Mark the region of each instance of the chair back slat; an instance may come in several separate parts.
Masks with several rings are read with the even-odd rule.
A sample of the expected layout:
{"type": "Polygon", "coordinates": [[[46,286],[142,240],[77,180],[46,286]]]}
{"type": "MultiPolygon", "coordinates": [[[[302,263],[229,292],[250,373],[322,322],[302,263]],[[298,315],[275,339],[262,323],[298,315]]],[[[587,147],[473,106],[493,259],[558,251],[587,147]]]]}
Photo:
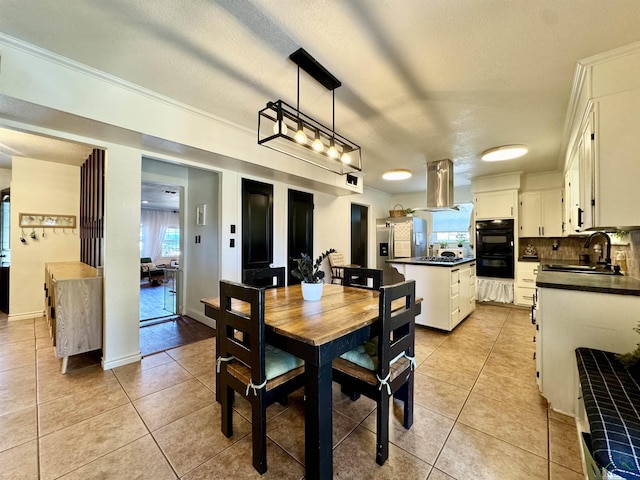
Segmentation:
{"type": "Polygon", "coordinates": [[[356,267],[344,267],[344,275],[343,286],[351,286],[376,290],[379,290],[382,284],[383,270],[375,269],[356,267]]]}
{"type": "Polygon", "coordinates": [[[249,269],[243,270],[243,278],[242,283],[256,287],[275,288],[285,286],[285,267],[274,267],[272,268],[249,269]]]}
{"type": "Polygon", "coordinates": [[[218,331],[220,336],[218,344],[221,351],[216,354],[222,357],[233,356],[251,369],[251,377],[255,385],[263,382],[265,377],[264,351],[265,343],[264,309],[265,299],[265,289],[222,280],[220,284],[220,298],[221,312],[218,331]],[[236,307],[238,301],[243,302],[240,307],[236,307]]]}
{"type": "Polygon", "coordinates": [[[379,311],[380,323],[380,339],[378,343],[378,374],[381,378],[385,378],[389,371],[389,362],[404,351],[410,356],[414,355],[415,332],[415,280],[410,280],[393,285],[380,287],[379,311]],[[398,299],[405,299],[404,309],[392,311],[392,303],[398,299]]]}

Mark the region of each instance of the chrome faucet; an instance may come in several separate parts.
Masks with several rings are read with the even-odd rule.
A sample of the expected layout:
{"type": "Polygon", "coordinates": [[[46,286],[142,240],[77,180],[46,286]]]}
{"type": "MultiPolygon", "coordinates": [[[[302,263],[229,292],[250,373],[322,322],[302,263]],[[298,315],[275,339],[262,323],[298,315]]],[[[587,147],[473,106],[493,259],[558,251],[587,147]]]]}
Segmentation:
{"type": "Polygon", "coordinates": [[[606,242],[606,252],[604,262],[597,262],[600,264],[604,264],[607,268],[611,268],[611,240],[609,236],[606,232],[596,231],[589,236],[584,244],[584,248],[589,248],[593,238],[600,235],[603,236],[606,242]]]}

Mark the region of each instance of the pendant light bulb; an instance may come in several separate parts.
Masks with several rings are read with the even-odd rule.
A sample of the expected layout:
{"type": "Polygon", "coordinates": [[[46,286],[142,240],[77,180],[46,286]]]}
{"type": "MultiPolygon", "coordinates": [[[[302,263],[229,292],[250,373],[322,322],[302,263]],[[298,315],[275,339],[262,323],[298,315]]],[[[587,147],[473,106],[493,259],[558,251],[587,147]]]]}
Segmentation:
{"type": "Polygon", "coordinates": [[[321,152],[324,150],[324,146],[318,135],[317,135],[312,144],[312,149],[317,152],[321,152]]]}
{"type": "Polygon", "coordinates": [[[278,122],[274,123],[273,129],[273,133],[275,134],[279,134],[286,135],[288,131],[288,129],[284,121],[276,121],[278,122]]]}
{"type": "Polygon", "coordinates": [[[350,154],[346,151],[342,154],[341,158],[341,162],[344,164],[350,164],[351,162],[351,158],[350,154]]]}
{"type": "Polygon", "coordinates": [[[302,125],[299,125],[294,137],[295,141],[300,144],[306,144],[307,142],[307,135],[304,133],[302,125]]]}
{"type": "Polygon", "coordinates": [[[332,138],[331,140],[329,149],[327,150],[327,154],[330,158],[335,159],[339,157],[339,153],[334,144],[334,139],[332,138]]]}

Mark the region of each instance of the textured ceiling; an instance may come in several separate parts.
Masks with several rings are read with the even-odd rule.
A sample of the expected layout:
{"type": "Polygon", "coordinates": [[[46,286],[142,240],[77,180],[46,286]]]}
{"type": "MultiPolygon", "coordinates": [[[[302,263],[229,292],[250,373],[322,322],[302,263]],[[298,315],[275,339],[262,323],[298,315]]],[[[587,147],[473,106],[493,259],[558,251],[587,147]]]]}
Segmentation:
{"type": "Polygon", "coordinates": [[[11,168],[11,161],[12,157],[21,157],[45,160],[72,165],[80,166],[91,153],[92,147],[87,145],[69,142],[42,136],[36,136],[20,131],[0,128],[0,168],[11,168]]]}
{"type": "Polygon", "coordinates": [[[142,181],[141,192],[142,208],[171,210],[178,211],[180,210],[180,187],[175,185],[163,184],[142,181]]]}
{"type": "MultiPolygon", "coordinates": [[[[425,162],[445,158],[453,159],[457,185],[467,184],[473,176],[517,171],[532,172],[558,169],[561,142],[576,63],[581,59],[640,40],[640,0],[306,0],[193,0],[188,2],[111,0],[107,2],[80,0],[74,2],[3,0],[0,5],[0,31],[248,127],[256,128],[258,110],[269,100],[281,99],[296,105],[296,67],[287,57],[301,45],[344,84],[336,92],[336,130],[362,146],[365,185],[393,193],[424,190],[425,162]],[[479,160],[481,151],[508,142],[529,144],[530,154],[516,161],[486,164],[479,160]],[[409,181],[391,183],[380,180],[383,170],[400,167],[412,169],[416,175],[409,181]]],[[[331,124],[331,94],[304,74],[301,79],[300,110],[324,123],[331,124]]]]}

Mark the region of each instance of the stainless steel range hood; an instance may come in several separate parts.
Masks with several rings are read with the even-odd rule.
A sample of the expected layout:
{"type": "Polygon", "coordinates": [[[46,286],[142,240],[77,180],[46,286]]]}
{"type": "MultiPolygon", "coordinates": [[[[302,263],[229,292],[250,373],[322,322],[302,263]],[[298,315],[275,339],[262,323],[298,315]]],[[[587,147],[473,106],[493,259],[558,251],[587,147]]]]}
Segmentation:
{"type": "Polygon", "coordinates": [[[453,162],[449,159],[428,162],[426,177],[427,182],[426,199],[426,207],[415,208],[414,210],[421,211],[458,210],[458,208],[454,203],[453,172],[453,162]]]}

